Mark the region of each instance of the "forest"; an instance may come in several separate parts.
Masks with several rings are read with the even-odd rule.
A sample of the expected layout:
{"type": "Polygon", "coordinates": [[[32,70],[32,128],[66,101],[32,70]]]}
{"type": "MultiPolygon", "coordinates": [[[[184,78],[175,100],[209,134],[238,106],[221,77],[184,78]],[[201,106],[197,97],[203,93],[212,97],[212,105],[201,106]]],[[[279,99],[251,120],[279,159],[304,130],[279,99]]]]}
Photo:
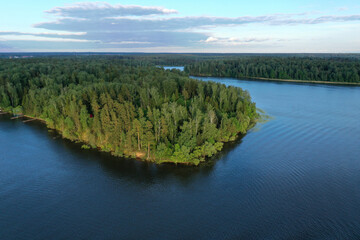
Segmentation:
{"type": "Polygon", "coordinates": [[[357,55],[328,55],[312,57],[306,55],[302,57],[298,56],[252,56],[238,57],[230,59],[208,60],[196,62],[186,65],[185,71],[191,75],[198,76],[228,77],[237,78],[257,78],[280,79],[285,79],[311,81],[341,82],[356,83],[360,83],[360,60],[357,55]]]}
{"type": "Polygon", "coordinates": [[[165,70],[139,58],[126,58],[115,56],[85,56],[81,57],[66,56],[62,57],[41,57],[22,59],[0,59],[0,110],[44,120],[49,128],[58,130],[64,138],[81,142],[84,148],[95,148],[111,153],[116,156],[137,158],[158,163],[168,162],[197,165],[221,150],[224,143],[235,140],[238,136],[244,134],[258,119],[257,109],[248,92],[236,87],[227,87],[222,84],[191,79],[186,73],[175,70],[165,70]]]}

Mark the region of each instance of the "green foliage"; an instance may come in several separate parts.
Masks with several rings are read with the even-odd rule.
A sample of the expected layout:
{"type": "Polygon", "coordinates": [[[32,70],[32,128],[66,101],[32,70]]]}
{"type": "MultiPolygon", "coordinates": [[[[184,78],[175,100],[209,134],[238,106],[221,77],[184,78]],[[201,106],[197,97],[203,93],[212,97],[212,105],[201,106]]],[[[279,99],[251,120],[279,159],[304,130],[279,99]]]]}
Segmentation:
{"type": "Polygon", "coordinates": [[[23,114],[23,108],[20,106],[18,106],[12,109],[12,113],[15,115],[19,115],[18,116],[23,114]]]}
{"type": "Polygon", "coordinates": [[[289,79],[300,80],[319,81],[360,83],[360,62],[358,58],[326,57],[328,58],[314,57],[272,57],[259,56],[255,57],[244,57],[229,59],[204,61],[190,64],[186,66],[185,71],[192,75],[201,76],[231,77],[236,78],[242,78],[253,77],[279,79],[289,79]]]}
{"type": "Polygon", "coordinates": [[[211,82],[204,82],[188,78],[186,74],[179,71],[167,71],[138,62],[132,63],[121,58],[93,57],[89,58],[40,58],[17,60],[0,60],[0,107],[4,109],[9,108],[22,108],[23,113],[45,120],[50,128],[57,129],[66,138],[84,143],[83,148],[95,147],[112,153],[117,156],[137,157],[160,163],[170,162],[196,165],[220,151],[224,142],[234,140],[239,133],[245,133],[257,117],[256,107],[247,92],[241,89],[211,82]]]}
{"type": "Polygon", "coordinates": [[[84,144],[80,147],[83,149],[87,149],[85,150],[91,149],[91,146],[84,144]]]}

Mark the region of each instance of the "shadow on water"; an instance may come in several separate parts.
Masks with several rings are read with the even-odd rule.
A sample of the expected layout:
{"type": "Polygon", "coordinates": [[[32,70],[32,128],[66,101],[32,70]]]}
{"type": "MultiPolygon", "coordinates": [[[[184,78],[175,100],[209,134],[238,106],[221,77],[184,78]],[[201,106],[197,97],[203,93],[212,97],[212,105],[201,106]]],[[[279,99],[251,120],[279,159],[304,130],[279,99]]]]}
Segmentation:
{"type": "Polygon", "coordinates": [[[145,183],[150,184],[160,180],[167,180],[172,178],[185,185],[189,184],[196,178],[200,176],[203,178],[210,175],[213,171],[218,161],[226,161],[226,155],[241,144],[243,136],[240,136],[237,140],[225,144],[222,151],[210,158],[205,162],[197,166],[189,166],[169,164],[164,164],[158,165],[150,162],[146,162],[134,159],[116,157],[106,152],[102,152],[96,149],[91,149],[87,150],[81,148],[82,143],[76,143],[62,137],[57,131],[49,129],[42,123],[37,121],[22,123],[22,119],[10,120],[8,116],[3,115],[0,118],[0,122],[7,122],[7,124],[16,125],[20,127],[26,125],[41,136],[38,137],[46,136],[57,153],[62,154],[70,153],[70,157],[61,158],[62,161],[73,161],[69,164],[84,163],[84,164],[92,162],[98,164],[100,168],[113,177],[141,183],[145,183]]]}
{"type": "Polygon", "coordinates": [[[63,139],[39,122],[24,123],[20,120],[11,120],[0,115],[0,239],[166,239],[356,239],[360,237],[360,160],[360,127],[359,123],[360,115],[360,88],[336,86],[317,86],[239,81],[211,78],[228,85],[238,86],[249,91],[257,105],[275,118],[261,127],[260,133],[253,129],[243,138],[225,145],[224,150],[200,167],[188,167],[168,165],[158,165],[127,159],[117,158],[102,152],[81,149],[81,145],[63,139]]]}

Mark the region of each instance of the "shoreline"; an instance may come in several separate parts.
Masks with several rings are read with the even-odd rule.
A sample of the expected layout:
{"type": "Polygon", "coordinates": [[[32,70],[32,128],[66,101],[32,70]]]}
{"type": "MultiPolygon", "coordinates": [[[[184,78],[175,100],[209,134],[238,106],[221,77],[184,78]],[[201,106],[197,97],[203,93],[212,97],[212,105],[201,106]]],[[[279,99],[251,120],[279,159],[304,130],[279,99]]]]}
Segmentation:
{"type": "Polygon", "coordinates": [[[224,77],[205,75],[190,75],[191,78],[191,76],[198,77],[208,77],[227,78],[231,78],[239,80],[252,80],[261,81],[280,82],[300,83],[318,84],[325,85],[333,85],[342,86],[340,85],[347,86],[360,86],[360,83],[344,82],[335,82],[325,81],[305,80],[285,79],[264,78],[260,77],[244,77],[240,78],[232,77],[224,77]]]}
{"type": "MultiPolygon", "coordinates": [[[[205,157],[205,159],[197,164],[195,164],[192,162],[174,162],[169,159],[160,159],[157,161],[153,158],[148,159],[143,156],[139,158],[139,152],[142,156],[143,151],[135,151],[129,152],[123,156],[120,156],[115,153],[116,152],[103,150],[102,148],[97,146],[95,147],[91,147],[88,142],[86,142],[80,139],[72,139],[65,137],[59,129],[54,128],[50,128],[47,124],[46,120],[40,118],[34,117],[27,115],[22,115],[22,116],[14,118],[13,119],[10,117],[11,120],[15,120],[23,117],[26,118],[31,119],[35,121],[39,121],[44,124],[46,128],[56,131],[62,138],[70,141],[76,143],[88,146],[90,148],[83,148],[86,149],[95,150],[108,153],[115,157],[127,159],[138,160],[138,161],[147,162],[153,163],[157,165],[166,164],[170,164],[182,166],[196,167],[207,162],[213,157],[205,157]]],[[[240,134],[242,133],[237,134],[234,140],[226,142],[221,142],[224,144],[230,144],[245,136],[255,125],[256,125],[257,121],[250,126],[245,134],[240,134]]],[[[10,115],[13,113],[0,110],[1,115],[10,115]]],[[[222,150],[215,152],[214,156],[219,154],[223,151],[222,150]]],[[[28,120],[24,120],[26,121],[21,121],[24,123],[28,122],[28,120]]]]}
{"type": "MultiPolygon", "coordinates": [[[[23,118],[27,118],[28,119],[21,122],[27,123],[25,122],[30,122],[30,120],[36,120],[42,122],[46,124],[46,121],[45,120],[40,118],[34,117],[27,115],[20,115],[22,116],[10,117],[11,121],[12,120],[23,118]]],[[[11,115],[12,113],[13,112],[9,112],[2,110],[0,110],[0,115],[11,115]]]]}
{"type": "Polygon", "coordinates": [[[40,121],[46,124],[46,121],[44,119],[28,116],[30,115],[23,115],[23,117],[31,119],[40,121]]]}

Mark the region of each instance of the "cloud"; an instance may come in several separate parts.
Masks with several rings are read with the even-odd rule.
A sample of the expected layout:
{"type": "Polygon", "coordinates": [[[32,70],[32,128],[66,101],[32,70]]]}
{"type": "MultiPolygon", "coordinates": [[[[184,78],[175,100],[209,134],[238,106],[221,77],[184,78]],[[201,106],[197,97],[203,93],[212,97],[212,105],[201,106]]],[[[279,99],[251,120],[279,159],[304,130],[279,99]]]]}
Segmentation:
{"type": "Polygon", "coordinates": [[[208,44],[212,44],[219,45],[217,44],[228,46],[247,45],[253,43],[258,43],[265,42],[270,40],[272,39],[266,38],[243,38],[243,39],[231,37],[229,38],[222,38],[210,37],[205,40],[203,40],[199,41],[208,44]]]}
{"type": "Polygon", "coordinates": [[[4,44],[2,43],[2,39],[0,39],[0,52],[10,52],[14,50],[14,49],[13,47],[6,44],[4,44]]]}
{"type": "MultiPolygon", "coordinates": [[[[81,43],[93,49],[135,48],[158,48],[171,47],[175,48],[198,47],[256,45],[267,42],[280,41],[269,37],[255,37],[250,35],[246,38],[236,38],[237,32],[234,37],[218,37],[216,33],[218,27],[236,27],[245,25],[278,26],[312,25],[316,24],[340,22],[360,21],[360,15],[347,15],[343,16],[335,15],[322,16],[318,13],[271,14],[272,15],[229,17],[197,16],[187,16],[181,17],[169,15],[178,11],[161,7],[110,4],[103,2],[84,2],[51,9],[45,12],[56,17],[56,21],[38,23],[32,26],[38,29],[43,29],[41,33],[11,32],[0,32],[2,36],[8,40],[15,41],[17,45],[22,44],[27,41],[44,41],[61,42],[71,49],[70,43],[74,43],[74,47],[78,48],[81,43]]],[[[48,48],[56,45],[49,43],[48,48]]],[[[29,47],[30,43],[25,45],[29,47]]]]}
{"type": "Polygon", "coordinates": [[[343,11],[347,11],[350,9],[347,7],[341,7],[337,9],[337,10],[341,12],[343,11]]]}
{"type": "Polygon", "coordinates": [[[6,45],[11,46],[13,50],[20,51],[42,51],[45,49],[49,51],[64,51],[64,49],[68,49],[74,51],[75,49],[79,50],[84,49],[82,50],[91,49],[96,49],[98,48],[98,44],[93,42],[79,42],[57,41],[43,41],[25,40],[19,39],[17,40],[10,40],[6,41],[6,45]]]}
{"type": "Polygon", "coordinates": [[[0,35],[27,35],[36,36],[53,37],[65,37],[82,36],[86,35],[86,32],[68,32],[62,33],[64,32],[58,33],[50,33],[46,32],[40,33],[29,33],[23,32],[5,31],[0,31],[0,35]]]}
{"type": "Polygon", "coordinates": [[[254,23],[270,23],[276,21],[280,17],[274,16],[266,16],[250,17],[250,16],[234,18],[218,17],[196,17],[182,17],[160,18],[137,18],[125,17],[117,18],[119,17],[98,19],[61,19],[55,22],[50,22],[35,24],[34,27],[38,28],[42,28],[50,30],[73,31],[83,31],[87,32],[103,30],[104,31],[160,31],[173,31],[198,28],[203,28],[223,26],[234,25],[240,25],[254,23]]]}
{"type": "Polygon", "coordinates": [[[144,45],[144,47],[175,46],[181,46],[196,45],[202,40],[206,39],[207,35],[203,33],[185,32],[154,31],[145,32],[102,32],[100,31],[96,32],[67,34],[59,33],[37,33],[15,32],[6,32],[2,31],[0,34],[8,40],[19,40],[40,41],[44,41],[47,39],[50,41],[76,42],[94,42],[98,43],[99,47],[115,47],[113,45],[131,47],[139,47],[139,45],[144,45]]]}
{"type": "Polygon", "coordinates": [[[125,17],[113,16],[111,14],[104,16],[100,19],[96,17],[82,18],[61,18],[54,22],[47,22],[35,24],[34,27],[38,28],[42,28],[50,30],[56,30],[76,32],[82,32],[101,31],[158,31],[175,31],[189,29],[205,29],[223,26],[236,26],[248,24],[288,25],[303,24],[316,24],[332,22],[360,21],[360,15],[337,16],[333,15],[316,17],[317,18],[300,18],[299,16],[307,15],[307,13],[301,14],[278,14],[259,16],[245,16],[232,18],[226,17],[197,16],[179,17],[169,17],[165,18],[155,17],[141,17],[141,18],[129,16],[125,17]]]}
{"type": "Polygon", "coordinates": [[[339,16],[337,16],[333,15],[329,15],[327,16],[323,16],[315,18],[294,19],[282,19],[273,21],[269,24],[278,25],[289,25],[308,24],[319,24],[326,23],[345,22],[356,21],[360,21],[360,15],[339,16]]]}
{"type": "Polygon", "coordinates": [[[173,14],[178,12],[176,10],[168,9],[161,7],[151,7],[131,5],[122,5],[118,4],[112,5],[108,3],[104,2],[84,2],[82,3],[76,3],[72,5],[68,5],[64,7],[56,7],[47,11],[45,11],[46,13],[62,17],[80,18],[91,19],[96,19],[104,17],[119,16],[137,16],[154,15],[173,14]]]}
{"type": "MultiPolygon", "coordinates": [[[[101,18],[76,19],[70,18],[62,18],[55,22],[47,22],[34,25],[33,27],[57,31],[80,32],[86,32],[86,35],[77,36],[77,38],[102,41],[102,43],[117,42],[144,42],[144,47],[167,46],[194,46],[200,43],[207,43],[208,38],[213,35],[210,31],[216,27],[227,26],[237,26],[253,24],[278,25],[321,24],[319,23],[335,22],[356,21],[360,20],[360,15],[340,16],[323,16],[315,18],[304,18],[307,14],[279,14],[259,16],[245,16],[233,18],[223,17],[199,16],[177,17],[143,17],[139,18],[129,17],[109,16],[101,18]]],[[[235,41],[221,39],[216,42],[216,44],[238,45],[244,44],[244,41],[235,41]]],[[[139,47],[138,43],[133,47],[139,47]]],[[[256,41],[249,41],[248,44],[256,41]]]]}
{"type": "Polygon", "coordinates": [[[85,35],[87,33],[36,33],[16,32],[4,31],[0,31],[0,36],[2,36],[6,38],[2,40],[4,41],[15,41],[19,40],[26,41],[47,42],[82,42],[80,43],[89,42],[98,42],[94,40],[83,39],[81,36],[85,35]],[[72,38],[74,37],[79,37],[77,38],[72,38]]]}

